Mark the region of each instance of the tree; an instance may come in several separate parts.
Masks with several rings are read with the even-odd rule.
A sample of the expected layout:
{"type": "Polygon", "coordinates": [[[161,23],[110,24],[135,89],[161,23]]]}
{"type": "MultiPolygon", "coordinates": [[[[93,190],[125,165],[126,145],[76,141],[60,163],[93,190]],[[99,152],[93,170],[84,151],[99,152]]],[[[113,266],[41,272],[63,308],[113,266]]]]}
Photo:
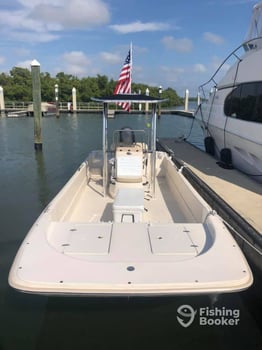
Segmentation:
{"type": "Polygon", "coordinates": [[[9,89],[7,97],[8,96],[11,100],[26,101],[31,101],[32,99],[32,85],[31,74],[29,70],[24,68],[18,67],[14,67],[10,72],[10,77],[11,77],[9,89]]]}
{"type": "MultiPolygon", "coordinates": [[[[95,77],[86,77],[79,79],[78,77],[60,72],[53,78],[49,73],[45,72],[46,73],[40,73],[41,81],[41,89],[42,101],[50,102],[55,100],[55,84],[58,84],[59,88],[59,101],[66,102],[72,100],[72,88],[75,87],[77,91],[77,98],[79,102],[86,102],[90,101],[92,97],[100,97],[113,94],[114,89],[117,82],[112,79],[110,81],[106,75],[98,75],[95,77]]],[[[13,67],[9,74],[4,73],[0,74],[0,85],[4,87],[5,98],[10,101],[22,101],[27,102],[32,101],[32,82],[31,73],[28,69],[17,67],[13,67]]],[[[169,87],[162,91],[161,97],[169,100],[162,105],[166,107],[171,107],[183,104],[183,98],[179,97],[174,89],[169,87]]],[[[141,83],[132,83],[132,92],[145,94],[146,90],[149,89],[151,96],[159,97],[159,87],[146,85],[141,83]]]]}
{"type": "Polygon", "coordinates": [[[55,85],[55,79],[51,77],[49,73],[42,73],[40,74],[41,78],[41,96],[43,101],[46,101],[51,102],[55,100],[55,91],[54,93],[55,85]]]}

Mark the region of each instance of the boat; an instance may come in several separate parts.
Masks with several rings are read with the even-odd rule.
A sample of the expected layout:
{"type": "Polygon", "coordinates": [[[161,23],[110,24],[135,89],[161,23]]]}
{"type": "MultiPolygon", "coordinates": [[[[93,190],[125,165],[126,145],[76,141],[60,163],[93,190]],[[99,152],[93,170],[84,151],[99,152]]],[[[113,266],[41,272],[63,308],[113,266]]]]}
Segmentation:
{"type": "MultiPolygon", "coordinates": [[[[46,116],[52,116],[56,115],[57,109],[55,104],[54,103],[42,102],[41,105],[41,110],[42,116],[48,117],[46,116]]],[[[30,116],[32,116],[34,112],[33,108],[33,104],[29,104],[27,110],[27,114],[30,116]]]]}
{"type": "Polygon", "coordinates": [[[200,86],[199,92],[203,101],[198,108],[195,114],[196,119],[200,122],[205,134],[205,147],[207,152],[219,158],[219,164],[226,168],[230,168],[235,167],[251,177],[255,180],[262,182],[262,72],[262,1],[254,6],[248,34],[246,40],[225,59],[212,77],[205,83],[200,86]],[[226,73],[218,83],[217,82],[228,65],[230,67],[226,73]]]}
{"type": "MultiPolygon", "coordinates": [[[[103,104],[103,118],[102,149],[92,151],[71,178],[41,214],[26,236],[17,253],[9,274],[9,284],[14,288],[23,292],[54,295],[118,296],[164,296],[202,294],[216,294],[241,291],[247,289],[253,282],[252,272],[242,252],[221,219],[194,189],[173,162],[167,153],[156,150],[156,132],[157,106],[164,100],[144,95],[127,94],[110,96],[94,100],[103,104]],[[115,131],[109,136],[109,106],[117,103],[130,103],[135,104],[148,103],[152,106],[150,115],[144,115],[146,128],[138,130],[127,127],[115,131]]],[[[136,117],[130,113],[131,120],[136,117]]]]}
{"type": "Polygon", "coordinates": [[[9,112],[7,114],[7,117],[12,118],[26,117],[27,116],[27,112],[23,110],[19,111],[9,112]]]}

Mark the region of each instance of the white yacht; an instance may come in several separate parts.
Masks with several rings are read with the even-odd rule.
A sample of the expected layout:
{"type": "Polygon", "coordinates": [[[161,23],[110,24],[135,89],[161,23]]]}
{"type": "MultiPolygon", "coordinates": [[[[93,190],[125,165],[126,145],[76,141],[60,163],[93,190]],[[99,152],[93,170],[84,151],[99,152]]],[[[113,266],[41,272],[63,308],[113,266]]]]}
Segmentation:
{"type": "MultiPolygon", "coordinates": [[[[41,110],[42,116],[53,116],[56,114],[57,108],[56,110],[56,105],[54,103],[42,102],[41,105],[41,110]]],[[[32,116],[33,116],[34,113],[33,104],[30,104],[27,109],[27,115],[32,116]]]]}
{"type": "Polygon", "coordinates": [[[200,87],[200,93],[203,98],[203,102],[199,107],[195,115],[202,125],[206,136],[205,141],[206,151],[221,158],[221,166],[237,168],[258,181],[262,182],[262,1],[253,7],[253,13],[247,38],[242,45],[241,45],[229,55],[209,81],[200,87]],[[234,58],[234,63],[223,78],[217,84],[216,80],[219,75],[232,59],[234,58]],[[208,97],[205,92],[208,87],[208,97]]]}
{"type": "MultiPolygon", "coordinates": [[[[22,243],[11,268],[9,276],[9,285],[18,290],[31,293],[99,296],[157,296],[206,293],[215,294],[240,291],[248,288],[253,282],[252,273],[243,254],[221,219],[192,187],[165,152],[156,151],[156,109],[161,100],[142,95],[115,95],[98,101],[103,102],[103,149],[92,152],[36,221],[22,243]],[[133,130],[129,128],[114,131],[113,135],[108,135],[108,104],[123,103],[150,103],[152,107],[152,117],[146,115],[148,127],[144,130],[133,130]],[[108,143],[108,136],[113,140],[108,143]]],[[[129,118],[136,118],[132,113],[129,118]]]]}

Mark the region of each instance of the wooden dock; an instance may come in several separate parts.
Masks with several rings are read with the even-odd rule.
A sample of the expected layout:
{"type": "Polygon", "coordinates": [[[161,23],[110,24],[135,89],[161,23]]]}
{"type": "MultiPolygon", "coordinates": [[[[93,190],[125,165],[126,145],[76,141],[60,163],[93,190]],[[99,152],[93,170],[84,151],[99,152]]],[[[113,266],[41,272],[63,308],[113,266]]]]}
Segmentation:
{"type": "Polygon", "coordinates": [[[253,247],[257,255],[255,259],[255,265],[260,264],[260,270],[262,265],[262,185],[235,169],[225,169],[220,167],[217,163],[218,160],[185,141],[179,142],[173,139],[162,138],[159,142],[160,146],[172,155],[173,159],[177,166],[182,168],[183,173],[193,185],[207,201],[219,214],[243,239],[241,243],[243,250],[254,259],[254,251],[250,248],[253,247]]]}

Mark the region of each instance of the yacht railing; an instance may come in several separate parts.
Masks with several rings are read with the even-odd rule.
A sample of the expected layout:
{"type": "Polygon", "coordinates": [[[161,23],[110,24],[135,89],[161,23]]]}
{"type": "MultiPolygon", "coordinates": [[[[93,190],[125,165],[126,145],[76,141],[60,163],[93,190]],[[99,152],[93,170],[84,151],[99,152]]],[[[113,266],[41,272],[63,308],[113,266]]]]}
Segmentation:
{"type": "Polygon", "coordinates": [[[200,95],[202,94],[203,98],[207,99],[206,93],[204,88],[212,82],[213,82],[213,84],[212,88],[216,88],[218,84],[215,78],[216,78],[223,67],[232,57],[235,57],[239,62],[239,64],[242,60],[242,56],[241,58],[237,53],[241,48],[244,49],[245,53],[247,53],[251,51],[257,50],[261,48],[261,43],[259,46],[258,44],[259,40],[262,43],[262,36],[245,41],[240,45],[225,58],[225,59],[219,66],[215,72],[208,81],[199,86],[198,90],[200,95]]]}

